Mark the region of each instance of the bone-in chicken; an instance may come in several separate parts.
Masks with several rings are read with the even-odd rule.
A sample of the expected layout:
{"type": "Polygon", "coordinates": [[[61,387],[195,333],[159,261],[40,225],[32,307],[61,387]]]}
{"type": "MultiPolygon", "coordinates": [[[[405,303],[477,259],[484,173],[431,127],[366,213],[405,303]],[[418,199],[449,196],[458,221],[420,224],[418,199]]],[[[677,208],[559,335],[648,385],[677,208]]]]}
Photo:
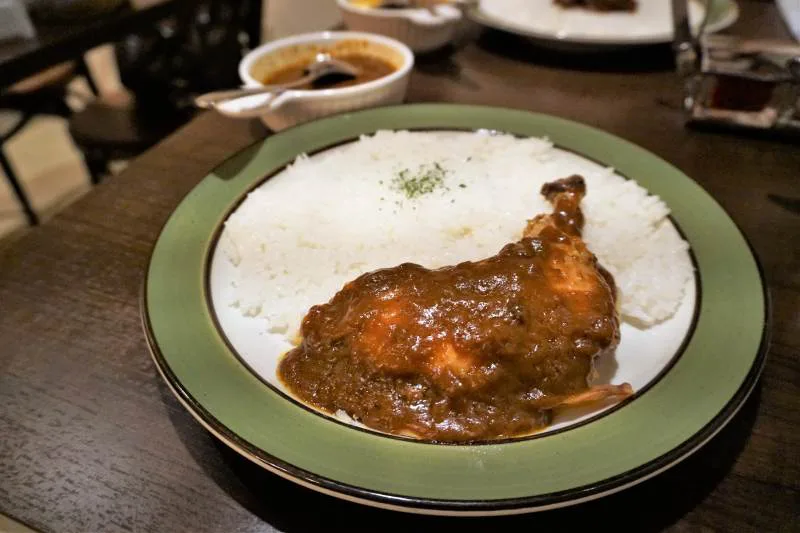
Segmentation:
{"type": "Polygon", "coordinates": [[[278,374],[289,389],[305,402],[331,413],[342,410],[367,426],[385,432],[441,441],[470,441],[527,435],[550,423],[553,408],[624,397],[633,393],[629,384],[591,386],[595,358],[612,355],[620,339],[613,278],[598,263],[581,238],[583,218],[579,203],[585,193],[585,183],[579,175],[546,184],[541,193],[554,205],[554,212],[529,220],[520,241],[505,246],[495,257],[433,270],[409,263],[368,273],[345,285],[328,303],[312,307],[301,325],[302,342],[281,361],[278,374]]]}

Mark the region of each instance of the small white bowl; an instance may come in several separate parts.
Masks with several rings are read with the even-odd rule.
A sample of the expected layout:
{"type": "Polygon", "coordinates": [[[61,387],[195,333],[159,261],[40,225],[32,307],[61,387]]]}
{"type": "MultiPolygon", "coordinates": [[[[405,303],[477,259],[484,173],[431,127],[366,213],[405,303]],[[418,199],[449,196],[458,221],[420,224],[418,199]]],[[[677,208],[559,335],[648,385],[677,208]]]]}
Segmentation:
{"type": "MultiPolygon", "coordinates": [[[[243,58],[239,65],[239,75],[246,87],[256,87],[265,85],[260,81],[269,73],[331,48],[339,43],[352,41],[355,48],[392,64],[396,70],[381,78],[361,84],[346,87],[316,90],[289,90],[280,94],[269,103],[260,119],[271,129],[276,131],[323,116],[365,108],[402,103],[405,97],[410,73],[414,63],[413,52],[401,42],[383,36],[360,32],[330,32],[326,31],[293,36],[270,42],[254,49],[243,58]]],[[[237,100],[246,109],[266,100],[263,96],[254,96],[237,100]]]]}
{"type": "Polygon", "coordinates": [[[441,3],[433,5],[433,11],[423,8],[393,9],[362,7],[354,4],[349,0],[337,0],[344,21],[349,29],[376,33],[399,40],[407,45],[415,52],[425,53],[440,48],[452,41],[463,17],[462,11],[458,7],[441,3]]]}

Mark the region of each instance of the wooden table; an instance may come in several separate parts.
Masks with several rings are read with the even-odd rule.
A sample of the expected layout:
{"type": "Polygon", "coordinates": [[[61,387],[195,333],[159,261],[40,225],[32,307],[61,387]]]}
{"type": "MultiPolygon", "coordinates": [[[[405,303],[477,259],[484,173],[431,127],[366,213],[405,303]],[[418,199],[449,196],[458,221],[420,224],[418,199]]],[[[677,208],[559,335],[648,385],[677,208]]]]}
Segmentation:
{"type": "MultiPolygon", "coordinates": [[[[262,471],[226,449],[200,427],[167,391],[149,357],[140,325],[139,298],[147,257],[162,224],[185,193],[225,157],[267,134],[259,124],[203,115],[136,161],[123,174],[104,183],[52,221],[33,230],[0,253],[0,511],[42,530],[71,532],[158,531],[386,530],[568,531],[605,526],[624,531],[800,531],[800,489],[800,215],[790,199],[800,197],[800,151],[796,145],[684,130],[677,104],[674,75],[659,67],[625,74],[574,62],[567,70],[549,55],[525,55],[516,44],[493,35],[460,51],[449,61],[442,57],[423,61],[413,76],[410,100],[493,104],[547,112],[595,125],[639,144],[677,165],[718,199],[747,234],[762,261],[771,288],[773,308],[772,345],[761,385],[728,427],[692,458],[658,477],[616,495],[574,508],[526,516],[495,519],[448,519],[396,514],[362,507],[313,493],[262,471]]],[[[781,24],[770,2],[744,1],[739,33],[781,35],[781,24]]]]}
{"type": "Polygon", "coordinates": [[[97,16],[86,17],[76,21],[35,21],[34,25],[37,31],[37,37],[30,39],[19,39],[0,43],[0,90],[22,79],[61,62],[75,59],[90,49],[105,43],[116,41],[129,33],[144,28],[176,13],[186,2],[179,0],[156,0],[145,7],[139,8],[125,6],[113,12],[97,16]]]}

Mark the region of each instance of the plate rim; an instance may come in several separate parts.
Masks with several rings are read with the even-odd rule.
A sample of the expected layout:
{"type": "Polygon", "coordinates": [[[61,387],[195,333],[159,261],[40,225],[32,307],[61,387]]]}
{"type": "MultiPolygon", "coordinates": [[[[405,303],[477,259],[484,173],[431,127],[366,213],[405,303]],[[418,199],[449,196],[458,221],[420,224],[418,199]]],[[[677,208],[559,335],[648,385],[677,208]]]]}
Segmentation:
{"type": "MultiPolygon", "coordinates": [[[[672,42],[672,38],[668,35],[659,35],[623,38],[611,36],[607,38],[575,35],[559,38],[555,34],[514,26],[483,11],[479,4],[469,8],[466,13],[469,19],[485,27],[509,33],[540,42],[563,47],[570,46],[581,47],[598,46],[606,48],[631,47],[664,44],[672,42]]],[[[706,33],[715,33],[723,30],[734,24],[739,18],[741,10],[736,0],[711,0],[726,4],[726,15],[719,20],[709,24],[706,29],[706,33]]]]}
{"type": "MultiPolygon", "coordinates": [[[[177,206],[163,224],[153,244],[141,288],[141,300],[140,315],[149,351],[158,371],[176,397],[203,426],[240,454],[272,472],[309,488],[337,497],[369,505],[403,511],[430,514],[484,515],[522,513],[571,505],[613,493],[641,482],[680,462],[705,444],[730,421],[752,392],[765,363],[771,337],[771,300],[762,265],[752,245],[738,224],[717,200],[698,183],[688,178],[702,189],[734,226],[744,243],[756,267],[763,297],[763,312],[759,345],[750,367],[735,392],[720,411],[698,431],[663,455],[620,474],[580,487],[571,487],[562,491],[522,497],[478,500],[458,500],[400,495],[351,485],[307,471],[276,457],[239,437],[203,407],[201,403],[187,390],[172,371],[157,342],[148,311],[147,290],[155,251],[164,231],[178,210],[177,206]]],[[[258,140],[219,163],[215,169],[244,152],[262,144],[265,140],[258,140]]],[[[544,115],[602,132],[623,142],[630,142],[591,126],[549,115],[544,115]]],[[[535,115],[541,115],[518,109],[494,108],[535,115]]],[[[660,157],[637,145],[633,145],[651,156],[663,161],[660,157]]],[[[195,188],[194,186],[177,205],[182,204],[195,188]]],[[[486,108],[490,106],[449,106],[455,107],[486,108]]],[[[448,106],[448,104],[420,104],[424,106],[448,106]]]]}

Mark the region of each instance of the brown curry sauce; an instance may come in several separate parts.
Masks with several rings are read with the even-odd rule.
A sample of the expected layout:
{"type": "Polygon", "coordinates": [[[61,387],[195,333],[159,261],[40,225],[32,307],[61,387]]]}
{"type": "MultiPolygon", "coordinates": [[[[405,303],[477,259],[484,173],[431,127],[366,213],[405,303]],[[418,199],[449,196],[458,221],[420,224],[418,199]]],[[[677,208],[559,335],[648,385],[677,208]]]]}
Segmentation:
{"type": "Polygon", "coordinates": [[[545,193],[555,205],[554,213],[533,218],[520,241],[508,245],[490,259],[431,270],[409,263],[365,274],[347,284],[328,303],[312,307],[302,323],[302,343],[283,358],[278,369],[279,378],[302,400],[331,414],[341,409],[367,426],[390,433],[442,441],[470,441],[528,434],[549,424],[553,407],[631,394],[630,385],[589,387],[595,357],[614,351],[620,337],[612,277],[599,266],[578,235],[584,219],[576,205],[582,195],[583,180],[577,189],[563,180],[545,186],[545,193]]]}
{"type": "MultiPolygon", "coordinates": [[[[324,76],[310,83],[297,87],[297,89],[304,90],[342,88],[361,84],[376,80],[388,75],[397,70],[391,63],[371,55],[352,52],[331,54],[335,58],[345,61],[358,68],[360,72],[356,77],[335,74],[324,76]]],[[[308,61],[302,61],[282,68],[267,75],[260,80],[264,85],[282,84],[298,80],[307,74],[308,61]]]]}

